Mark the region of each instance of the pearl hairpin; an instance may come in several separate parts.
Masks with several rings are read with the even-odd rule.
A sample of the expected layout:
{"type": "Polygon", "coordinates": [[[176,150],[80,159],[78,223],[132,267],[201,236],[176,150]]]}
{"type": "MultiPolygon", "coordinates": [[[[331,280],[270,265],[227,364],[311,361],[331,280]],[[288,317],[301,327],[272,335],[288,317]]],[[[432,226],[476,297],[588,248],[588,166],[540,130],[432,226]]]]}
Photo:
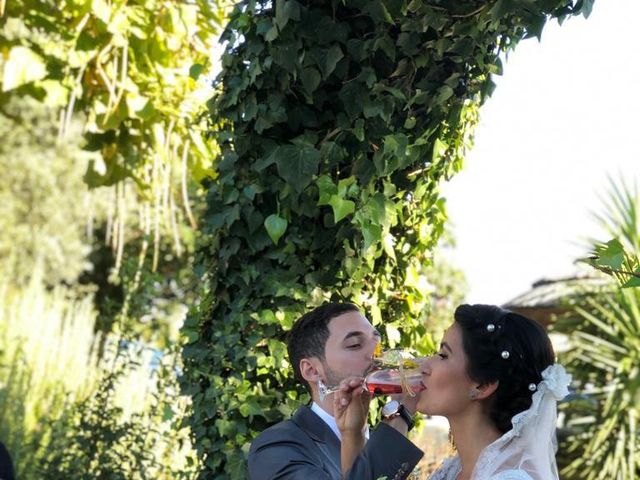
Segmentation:
{"type": "Polygon", "coordinates": [[[505,350],[501,352],[501,357],[506,360],[507,359],[511,356],[510,355],[509,351],[505,350]]]}
{"type": "Polygon", "coordinates": [[[486,326],[486,330],[491,333],[495,331],[495,325],[490,323],[486,326]]]}
{"type": "Polygon", "coordinates": [[[531,383],[528,385],[528,389],[533,392],[537,390],[537,387],[535,383],[531,383]]]}

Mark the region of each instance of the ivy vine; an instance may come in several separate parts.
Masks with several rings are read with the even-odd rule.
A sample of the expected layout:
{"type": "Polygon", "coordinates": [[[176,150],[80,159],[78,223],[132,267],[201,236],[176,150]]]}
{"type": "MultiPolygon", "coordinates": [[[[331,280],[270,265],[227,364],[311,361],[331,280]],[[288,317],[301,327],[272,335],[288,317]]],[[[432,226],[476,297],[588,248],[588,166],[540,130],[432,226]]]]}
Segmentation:
{"type": "Polygon", "coordinates": [[[201,478],[246,478],[245,464],[249,443],[259,432],[285,417],[307,398],[291,378],[283,337],[296,318],[310,307],[328,300],[350,300],[362,306],[374,324],[379,325],[389,346],[429,347],[429,285],[425,278],[446,218],[445,203],[438,186],[461,168],[464,152],[470,145],[479,106],[495,87],[490,77],[501,72],[500,53],[515,46],[522,38],[540,36],[546,20],[590,11],[591,2],[564,0],[503,0],[493,1],[429,0],[244,1],[239,2],[222,37],[227,43],[218,93],[209,103],[214,136],[221,149],[216,182],[208,185],[207,210],[196,268],[202,279],[202,303],[191,313],[183,329],[185,337],[183,390],[193,396],[192,429],[205,467],[201,478]]]}

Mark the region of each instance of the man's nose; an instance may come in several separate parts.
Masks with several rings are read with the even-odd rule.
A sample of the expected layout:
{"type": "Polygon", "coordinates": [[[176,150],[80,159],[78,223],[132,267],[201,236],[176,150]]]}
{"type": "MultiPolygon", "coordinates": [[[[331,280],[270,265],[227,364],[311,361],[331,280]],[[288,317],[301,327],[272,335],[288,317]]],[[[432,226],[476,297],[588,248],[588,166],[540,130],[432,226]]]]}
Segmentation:
{"type": "Polygon", "coordinates": [[[375,359],[376,353],[380,344],[380,339],[376,337],[372,339],[369,353],[368,354],[367,358],[372,361],[375,359]]]}

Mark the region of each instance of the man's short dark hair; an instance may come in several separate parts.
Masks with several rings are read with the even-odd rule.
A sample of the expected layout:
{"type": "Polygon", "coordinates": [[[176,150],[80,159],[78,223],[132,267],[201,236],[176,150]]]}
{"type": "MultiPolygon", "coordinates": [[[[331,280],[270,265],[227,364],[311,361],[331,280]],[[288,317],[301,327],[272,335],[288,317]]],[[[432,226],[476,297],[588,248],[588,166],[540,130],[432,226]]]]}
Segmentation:
{"type": "Polygon", "coordinates": [[[355,305],[350,303],[326,303],[306,313],[296,321],[287,337],[288,356],[293,368],[295,378],[305,386],[310,393],[311,390],[309,384],[302,376],[300,370],[300,361],[305,358],[316,357],[324,361],[326,343],[329,337],[328,323],[334,318],[351,311],[360,312],[359,308],[355,305]]]}

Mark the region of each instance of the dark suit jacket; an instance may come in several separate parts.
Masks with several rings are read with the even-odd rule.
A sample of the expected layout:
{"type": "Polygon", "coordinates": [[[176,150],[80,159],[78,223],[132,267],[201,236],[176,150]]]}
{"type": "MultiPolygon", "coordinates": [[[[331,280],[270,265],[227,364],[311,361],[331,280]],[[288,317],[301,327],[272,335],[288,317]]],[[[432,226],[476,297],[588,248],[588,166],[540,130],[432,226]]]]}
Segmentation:
{"type": "Polygon", "coordinates": [[[0,441],[0,480],[14,480],[14,471],[12,461],[9,453],[4,444],[0,441]]]}
{"type": "Polygon", "coordinates": [[[414,445],[404,436],[388,425],[381,423],[371,434],[364,448],[345,477],[341,474],[340,457],[340,442],[338,438],[325,422],[308,407],[304,406],[298,409],[292,418],[279,423],[262,432],[251,445],[248,464],[250,480],[337,480],[342,479],[375,480],[382,476],[387,476],[387,480],[396,480],[405,479],[413,469],[423,455],[422,451],[414,445]]]}

